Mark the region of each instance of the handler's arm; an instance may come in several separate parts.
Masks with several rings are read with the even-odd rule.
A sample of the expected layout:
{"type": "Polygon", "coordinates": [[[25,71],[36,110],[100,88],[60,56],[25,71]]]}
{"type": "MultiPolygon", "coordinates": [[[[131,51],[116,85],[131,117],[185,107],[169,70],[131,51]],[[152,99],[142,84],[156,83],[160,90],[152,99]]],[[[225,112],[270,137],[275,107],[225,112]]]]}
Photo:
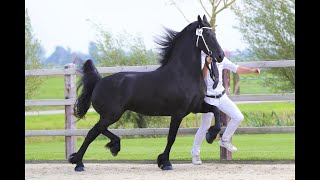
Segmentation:
{"type": "MultiPolygon", "coordinates": [[[[208,71],[208,69],[206,65],[205,64],[202,70],[204,80],[205,79],[206,79],[208,71]]],[[[205,63],[211,64],[212,58],[208,56],[206,56],[205,63]]]]}
{"type": "Polygon", "coordinates": [[[260,69],[258,68],[248,68],[240,66],[237,68],[237,73],[240,74],[247,74],[251,73],[260,74],[260,69]]]}

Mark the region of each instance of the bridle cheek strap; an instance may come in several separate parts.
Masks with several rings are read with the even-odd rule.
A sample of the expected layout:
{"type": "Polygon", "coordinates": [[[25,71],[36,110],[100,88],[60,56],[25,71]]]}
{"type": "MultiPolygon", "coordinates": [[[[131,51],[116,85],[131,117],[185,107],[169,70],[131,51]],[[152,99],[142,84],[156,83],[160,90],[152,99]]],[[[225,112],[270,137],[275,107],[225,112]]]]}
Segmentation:
{"type": "Polygon", "coordinates": [[[202,33],[203,33],[203,29],[213,29],[210,27],[203,27],[201,28],[197,28],[196,31],[197,39],[196,43],[196,47],[198,47],[199,36],[200,37],[201,36],[205,46],[207,50],[209,55],[213,54],[212,53],[211,49],[210,51],[205,40],[202,33]]]}
{"type": "MultiPolygon", "coordinates": [[[[217,66],[215,62],[211,62],[211,69],[209,66],[205,61],[205,66],[206,64],[208,71],[209,69],[210,77],[213,79],[214,83],[212,88],[215,89],[217,87],[219,80],[219,72],[217,68],[217,66]]],[[[202,32],[203,34],[203,29],[213,29],[210,27],[204,27],[200,28],[200,27],[196,29],[197,40],[196,43],[196,47],[198,47],[198,45],[199,37],[201,36],[205,46],[208,52],[209,57],[212,53],[211,49],[210,51],[209,49],[204,38],[202,32]]]]}

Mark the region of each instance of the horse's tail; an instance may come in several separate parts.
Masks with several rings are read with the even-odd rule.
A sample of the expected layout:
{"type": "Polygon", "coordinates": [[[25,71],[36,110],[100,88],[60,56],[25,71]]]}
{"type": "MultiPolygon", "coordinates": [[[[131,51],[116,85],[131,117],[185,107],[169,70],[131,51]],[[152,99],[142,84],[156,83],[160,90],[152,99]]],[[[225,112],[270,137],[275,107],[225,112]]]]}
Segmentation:
{"type": "Polygon", "coordinates": [[[88,110],[91,104],[91,101],[92,93],[96,84],[102,77],[101,77],[91,59],[88,59],[83,65],[80,71],[82,75],[81,79],[78,83],[77,92],[82,85],[82,89],[81,93],[77,99],[74,106],[74,115],[79,119],[85,118],[84,117],[88,110]]]}

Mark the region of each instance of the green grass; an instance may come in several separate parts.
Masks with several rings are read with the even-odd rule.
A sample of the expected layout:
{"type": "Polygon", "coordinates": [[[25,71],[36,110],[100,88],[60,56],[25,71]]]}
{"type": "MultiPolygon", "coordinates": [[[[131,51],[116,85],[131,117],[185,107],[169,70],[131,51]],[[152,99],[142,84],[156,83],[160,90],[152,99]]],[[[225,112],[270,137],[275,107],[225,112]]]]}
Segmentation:
{"type": "Polygon", "coordinates": [[[259,112],[257,111],[266,112],[270,112],[274,111],[281,112],[291,112],[295,111],[295,102],[275,102],[277,103],[271,102],[270,103],[252,104],[239,104],[237,105],[241,111],[248,112],[259,112]]]}
{"type": "Polygon", "coordinates": [[[242,112],[245,118],[244,119],[240,126],[243,127],[253,127],[274,126],[294,126],[295,124],[295,102],[283,102],[279,103],[273,103],[251,104],[239,104],[238,106],[239,108],[242,112]]]}
{"type": "MultiPolygon", "coordinates": [[[[59,129],[64,129],[65,127],[65,119],[64,114],[51,114],[49,115],[39,115],[25,116],[25,129],[28,130],[40,130],[59,129]]],[[[97,122],[98,118],[98,117],[97,113],[93,112],[88,112],[86,115],[86,119],[83,119],[77,122],[77,128],[80,129],[84,129],[93,127],[93,125],[97,122]]]]}
{"type": "Polygon", "coordinates": [[[64,99],[64,92],[65,94],[64,85],[64,76],[60,76],[56,75],[58,76],[41,76],[41,78],[45,79],[43,80],[43,84],[40,87],[37,93],[32,99],[64,99]]]}
{"type": "MultiPolygon", "coordinates": [[[[295,160],[295,134],[235,134],[233,137],[233,144],[238,148],[237,152],[232,154],[232,160],[295,160]]],[[[141,138],[129,139],[122,138],[121,143],[121,150],[116,158],[112,156],[109,150],[105,149],[104,145],[110,141],[104,137],[101,137],[91,143],[84,157],[85,160],[152,160],[156,161],[157,156],[162,153],[166,145],[166,137],[150,138],[141,138]]],[[[64,141],[63,140],[47,143],[49,142],[26,144],[25,147],[25,160],[65,160],[65,152],[64,141]]],[[[194,138],[194,135],[177,135],[176,140],[172,147],[170,155],[170,160],[191,160],[190,152],[194,138]]],[[[204,140],[201,146],[201,160],[220,160],[220,148],[216,141],[212,144],[207,144],[205,140],[204,140]]],[[[77,148],[78,149],[83,141],[83,137],[78,137],[77,148]]]]}

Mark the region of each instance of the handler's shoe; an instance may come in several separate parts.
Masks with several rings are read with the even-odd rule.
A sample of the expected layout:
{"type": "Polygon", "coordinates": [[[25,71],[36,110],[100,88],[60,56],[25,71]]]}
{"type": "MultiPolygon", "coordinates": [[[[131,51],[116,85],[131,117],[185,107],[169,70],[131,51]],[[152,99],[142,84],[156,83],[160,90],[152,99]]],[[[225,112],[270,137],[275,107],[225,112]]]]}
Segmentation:
{"type": "Polygon", "coordinates": [[[232,153],[237,151],[237,148],[232,145],[231,142],[227,141],[222,141],[221,137],[219,141],[218,142],[218,143],[220,146],[225,148],[231,152],[232,152],[232,153]]]}
{"type": "Polygon", "coordinates": [[[194,155],[192,151],[191,152],[192,160],[192,164],[197,165],[201,165],[202,163],[201,158],[200,160],[200,155],[194,155]]]}

